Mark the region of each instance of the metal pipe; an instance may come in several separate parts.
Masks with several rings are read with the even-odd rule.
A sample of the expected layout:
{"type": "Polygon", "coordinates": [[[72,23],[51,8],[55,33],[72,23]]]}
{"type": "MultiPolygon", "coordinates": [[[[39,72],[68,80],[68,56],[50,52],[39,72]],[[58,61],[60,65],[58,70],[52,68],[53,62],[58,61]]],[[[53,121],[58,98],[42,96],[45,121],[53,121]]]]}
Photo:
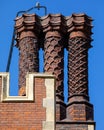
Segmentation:
{"type": "Polygon", "coordinates": [[[15,37],[15,30],[14,28],[13,33],[11,44],[9,53],[7,65],[6,70],[6,72],[9,72],[11,61],[13,49],[15,37]]]}

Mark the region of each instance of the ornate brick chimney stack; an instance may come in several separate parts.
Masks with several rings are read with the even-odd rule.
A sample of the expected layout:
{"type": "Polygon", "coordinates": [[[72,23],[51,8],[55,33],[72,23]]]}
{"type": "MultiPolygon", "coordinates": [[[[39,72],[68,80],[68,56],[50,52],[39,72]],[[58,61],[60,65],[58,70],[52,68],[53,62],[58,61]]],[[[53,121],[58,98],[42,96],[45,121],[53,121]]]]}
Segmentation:
{"type": "Polygon", "coordinates": [[[72,121],[84,121],[93,120],[93,106],[89,103],[88,86],[88,50],[91,46],[90,44],[91,40],[91,36],[92,32],[91,33],[92,24],[91,26],[92,19],[86,15],[84,14],[73,14],[72,16],[67,19],[68,30],[69,36],[68,50],[69,50],[69,89],[69,105],[67,110],[68,114],[68,118],[72,121]]]}
{"type": "MultiPolygon", "coordinates": [[[[19,95],[25,95],[26,77],[27,72],[39,72],[39,62],[38,55],[40,44],[42,45],[44,52],[44,72],[55,76],[56,80],[55,88],[56,94],[56,105],[55,103],[56,109],[56,130],[62,130],[60,129],[69,130],[76,130],[78,127],[78,130],[94,130],[94,126],[95,124],[93,120],[93,105],[89,102],[88,83],[88,50],[91,46],[91,39],[92,19],[85,14],[73,14],[69,17],[66,17],[60,14],[50,14],[44,17],[40,17],[35,14],[30,15],[28,14],[24,14],[20,17],[16,18],[16,24],[15,26],[17,38],[17,46],[19,49],[19,95]],[[64,103],[64,48],[68,49],[68,76],[69,74],[68,81],[68,103],[64,103]],[[41,44],[40,42],[41,39],[41,44]]],[[[50,85],[48,81],[48,88],[50,85]]],[[[51,104],[44,104],[48,106],[51,104]]],[[[42,81],[38,80],[40,82],[44,82],[42,81]]],[[[39,84],[42,86],[42,83],[39,84]]]]}
{"type": "Polygon", "coordinates": [[[17,17],[16,20],[16,25],[15,25],[17,37],[17,46],[19,49],[19,95],[25,95],[26,80],[26,76],[27,72],[39,72],[39,65],[38,52],[39,48],[38,39],[39,39],[38,37],[40,33],[40,21],[39,17],[35,14],[32,15],[28,14],[23,14],[21,17],[17,17]]]}
{"type": "Polygon", "coordinates": [[[66,117],[65,116],[63,113],[62,109],[64,106],[62,105],[64,101],[64,94],[63,96],[64,88],[64,83],[63,85],[64,79],[64,50],[65,42],[64,38],[66,31],[65,17],[60,14],[52,15],[54,14],[50,14],[45,17],[42,18],[42,23],[43,31],[45,34],[44,51],[44,56],[45,60],[44,67],[45,72],[47,72],[51,73],[56,76],[56,120],[59,120],[66,117]]]}

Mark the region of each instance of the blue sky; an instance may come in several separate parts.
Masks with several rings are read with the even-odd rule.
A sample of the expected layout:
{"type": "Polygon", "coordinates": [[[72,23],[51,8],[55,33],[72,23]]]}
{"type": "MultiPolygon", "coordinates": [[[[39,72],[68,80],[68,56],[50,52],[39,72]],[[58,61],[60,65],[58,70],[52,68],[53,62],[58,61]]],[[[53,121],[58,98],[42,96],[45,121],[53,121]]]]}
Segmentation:
{"type": "MultiPolygon", "coordinates": [[[[92,37],[94,40],[92,43],[93,47],[89,51],[89,84],[90,102],[95,105],[94,106],[94,112],[96,124],[96,130],[103,130],[104,128],[104,117],[104,103],[103,98],[104,100],[104,93],[103,95],[104,89],[104,62],[104,47],[103,38],[104,32],[103,34],[104,26],[103,27],[104,19],[104,13],[103,15],[104,9],[104,1],[102,0],[53,0],[39,0],[42,6],[43,5],[47,7],[48,11],[48,13],[52,13],[57,14],[55,13],[60,13],[66,16],[70,16],[73,13],[85,13],[90,16],[94,19],[93,24],[94,25],[93,32],[94,33],[92,37]]],[[[30,8],[35,5],[37,1],[33,0],[0,0],[0,72],[5,72],[9,51],[12,35],[14,23],[14,20],[17,12],[21,10],[26,10],[30,8]]],[[[10,73],[11,73],[11,77],[14,77],[11,83],[12,89],[12,93],[17,90],[16,89],[16,84],[14,81],[14,79],[17,80],[17,74],[15,74],[17,67],[18,53],[18,49],[14,48],[13,56],[12,61],[11,68],[13,68],[10,73]]],[[[32,13],[36,13],[41,16],[45,15],[44,14],[44,10],[42,9],[38,11],[36,9],[31,12],[32,13]]]]}

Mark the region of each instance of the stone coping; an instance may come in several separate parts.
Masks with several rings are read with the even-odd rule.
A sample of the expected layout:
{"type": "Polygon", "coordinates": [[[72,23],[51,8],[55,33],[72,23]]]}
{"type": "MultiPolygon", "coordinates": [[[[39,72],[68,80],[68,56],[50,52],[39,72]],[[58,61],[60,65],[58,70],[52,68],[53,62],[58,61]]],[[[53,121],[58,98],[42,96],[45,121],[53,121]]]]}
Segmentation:
{"type": "Polygon", "coordinates": [[[26,96],[11,96],[9,95],[10,81],[10,74],[7,72],[2,72],[1,74],[0,72],[0,77],[2,77],[2,84],[1,97],[1,101],[4,102],[9,102],[18,101],[16,102],[23,101],[34,101],[34,92],[33,94],[34,90],[33,92],[34,88],[34,80],[32,79],[37,78],[54,78],[56,77],[51,74],[47,73],[27,73],[26,78],[26,96]]]}

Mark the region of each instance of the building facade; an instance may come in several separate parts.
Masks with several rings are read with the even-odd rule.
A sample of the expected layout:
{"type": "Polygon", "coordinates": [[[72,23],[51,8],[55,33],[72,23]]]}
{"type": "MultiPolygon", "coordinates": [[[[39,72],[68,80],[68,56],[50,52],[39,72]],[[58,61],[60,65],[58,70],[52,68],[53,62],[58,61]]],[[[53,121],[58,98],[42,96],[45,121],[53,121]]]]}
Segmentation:
{"type": "Polygon", "coordinates": [[[9,96],[9,73],[0,73],[0,91],[1,95],[0,110],[0,130],[95,130],[95,124],[93,114],[93,106],[90,102],[88,88],[88,51],[91,46],[91,40],[92,18],[84,14],[73,14],[70,16],[66,17],[60,14],[48,14],[47,16],[41,17],[35,14],[24,14],[21,16],[16,18],[15,23],[15,27],[16,39],[17,43],[16,45],[19,50],[19,96],[9,96]],[[41,47],[44,52],[44,74],[39,73],[39,51],[41,47]],[[67,89],[68,96],[68,100],[66,104],[64,101],[64,87],[65,89],[64,80],[64,71],[69,71],[68,72],[68,91],[67,89]],[[64,49],[68,50],[68,69],[64,70],[64,49]]]}

